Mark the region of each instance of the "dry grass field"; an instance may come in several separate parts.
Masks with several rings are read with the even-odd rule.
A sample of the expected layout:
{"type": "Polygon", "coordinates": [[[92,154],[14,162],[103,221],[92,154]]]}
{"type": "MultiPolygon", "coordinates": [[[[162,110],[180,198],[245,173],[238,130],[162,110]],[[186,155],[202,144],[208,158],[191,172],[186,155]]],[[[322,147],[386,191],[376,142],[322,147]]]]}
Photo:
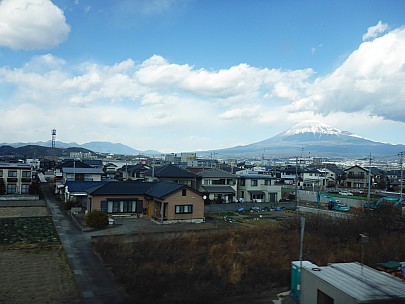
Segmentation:
{"type": "Polygon", "coordinates": [[[49,217],[49,213],[46,207],[35,206],[31,207],[6,207],[2,206],[0,212],[0,303],[15,304],[39,304],[78,303],[82,303],[82,297],[71,272],[63,249],[54,229],[52,221],[49,217]]]}
{"type": "Polygon", "coordinates": [[[17,304],[30,303],[34,304],[39,303],[43,304],[46,303],[54,304],[59,303],[82,303],[81,295],[77,287],[63,251],[60,244],[43,246],[33,245],[28,246],[16,245],[11,246],[7,245],[0,246],[0,271],[1,275],[0,294],[0,303],[17,304]]]}

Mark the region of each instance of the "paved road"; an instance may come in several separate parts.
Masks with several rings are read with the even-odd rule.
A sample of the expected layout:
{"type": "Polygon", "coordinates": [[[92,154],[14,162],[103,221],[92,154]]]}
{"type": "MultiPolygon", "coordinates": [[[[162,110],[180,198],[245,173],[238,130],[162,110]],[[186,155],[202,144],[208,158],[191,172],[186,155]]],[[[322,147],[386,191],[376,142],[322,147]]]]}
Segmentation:
{"type": "Polygon", "coordinates": [[[130,302],[128,297],[124,290],[119,287],[115,282],[111,274],[104,266],[98,256],[94,254],[89,241],[71,220],[64,209],[63,211],[61,204],[47,183],[41,183],[41,190],[44,195],[44,199],[52,215],[53,220],[63,246],[72,271],[78,285],[81,290],[84,304],[101,304],[105,303],[112,304],[122,304],[130,302]]]}

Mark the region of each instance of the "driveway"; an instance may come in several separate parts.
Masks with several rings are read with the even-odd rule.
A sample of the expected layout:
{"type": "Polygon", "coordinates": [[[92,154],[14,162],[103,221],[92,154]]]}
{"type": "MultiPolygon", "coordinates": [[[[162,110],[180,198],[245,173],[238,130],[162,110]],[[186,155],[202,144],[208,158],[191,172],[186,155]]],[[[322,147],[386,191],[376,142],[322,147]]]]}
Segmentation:
{"type": "Polygon", "coordinates": [[[129,298],[123,289],[115,282],[111,273],[106,269],[98,256],[94,254],[89,239],[72,221],[53,192],[52,188],[46,183],[41,183],[41,190],[44,196],[44,199],[51,213],[56,229],[61,241],[73,274],[82,294],[84,304],[91,304],[113,303],[122,304],[129,303],[129,298]]]}

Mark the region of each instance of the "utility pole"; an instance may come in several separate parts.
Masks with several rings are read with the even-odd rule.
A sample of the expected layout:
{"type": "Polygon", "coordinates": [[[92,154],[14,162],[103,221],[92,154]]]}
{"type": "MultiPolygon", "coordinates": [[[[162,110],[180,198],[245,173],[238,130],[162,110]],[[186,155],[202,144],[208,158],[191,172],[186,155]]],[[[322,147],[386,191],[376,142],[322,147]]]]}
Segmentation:
{"type": "Polygon", "coordinates": [[[404,152],[400,152],[399,154],[400,158],[400,168],[401,172],[400,179],[400,196],[402,199],[403,195],[403,156],[404,152]]]}
{"type": "Polygon", "coordinates": [[[296,168],[295,181],[295,193],[296,209],[299,203],[298,194],[298,157],[296,157],[296,166],[295,170],[296,168]]]}
{"type": "MultiPolygon", "coordinates": [[[[368,193],[367,198],[368,206],[370,206],[371,202],[371,152],[370,154],[369,160],[369,164],[368,181],[368,193]]],[[[364,205],[362,202],[362,209],[364,209],[364,205]]]]}

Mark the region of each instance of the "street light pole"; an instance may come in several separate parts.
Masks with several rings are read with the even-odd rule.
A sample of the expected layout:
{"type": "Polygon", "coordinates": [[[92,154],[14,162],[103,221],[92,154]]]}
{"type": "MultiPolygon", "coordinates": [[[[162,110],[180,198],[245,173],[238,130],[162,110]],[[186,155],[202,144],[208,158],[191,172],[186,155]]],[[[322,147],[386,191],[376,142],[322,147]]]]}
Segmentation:
{"type": "Polygon", "coordinates": [[[295,177],[295,203],[296,201],[295,205],[296,205],[295,207],[297,208],[299,200],[298,202],[298,157],[296,157],[296,166],[295,170],[296,168],[295,177]]]}
{"type": "Polygon", "coordinates": [[[400,196],[402,199],[403,195],[403,156],[404,152],[400,152],[399,154],[400,158],[400,168],[401,172],[400,183],[400,196]]]}

